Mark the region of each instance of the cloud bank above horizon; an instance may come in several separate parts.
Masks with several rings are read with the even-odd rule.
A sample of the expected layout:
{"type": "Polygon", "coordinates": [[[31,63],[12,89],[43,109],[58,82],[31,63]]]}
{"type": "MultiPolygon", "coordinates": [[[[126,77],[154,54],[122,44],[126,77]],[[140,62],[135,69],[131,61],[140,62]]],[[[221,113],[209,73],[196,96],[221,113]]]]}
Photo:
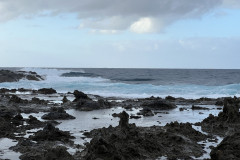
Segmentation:
{"type": "Polygon", "coordinates": [[[228,8],[229,7],[235,7],[240,6],[240,2],[237,0],[153,0],[149,1],[145,0],[73,0],[22,0],[0,0],[0,22],[5,22],[19,17],[32,18],[43,16],[56,16],[68,13],[76,14],[80,22],[79,28],[87,28],[92,30],[92,32],[109,33],[116,33],[117,31],[128,30],[137,33],[145,33],[160,32],[164,31],[165,27],[179,20],[201,18],[203,15],[220,6],[228,8]]]}
{"type": "Polygon", "coordinates": [[[240,58],[240,50],[239,46],[240,40],[240,0],[121,0],[14,0],[0,0],[0,66],[49,67],[92,67],[165,68],[240,68],[240,64],[236,61],[240,58]]]}

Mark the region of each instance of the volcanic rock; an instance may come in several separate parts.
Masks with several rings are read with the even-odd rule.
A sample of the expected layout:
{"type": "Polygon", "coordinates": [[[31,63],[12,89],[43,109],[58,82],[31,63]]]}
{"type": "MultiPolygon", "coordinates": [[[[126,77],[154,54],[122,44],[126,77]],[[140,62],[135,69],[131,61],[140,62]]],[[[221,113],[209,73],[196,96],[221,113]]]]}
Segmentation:
{"type": "Polygon", "coordinates": [[[73,92],[73,93],[75,97],[74,103],[75,102],[81,99],[90,99],[86,94],[80,91],[76,90],[73,92]]]}
{"type": "Polygon", "coordinates": [[[238,133],[240,132],[236,133],[223,139],[223,141],[215,148],[211,151],[210,155],[212,160],[235,160],[240,159],[240,133],[238,133]]]}
{"type": "Polygon", "coordinates": [[[192,159],[191,156],[196,157],[200,157],[204,152],[201,145],[197,143],[198,140],[202,140],[206,139],[206,136],[199,132],[194,130],[188,123],[186,127],[185,124],[169,124],[165,129],[161,127],[154,126],[150,127],[138,127],[134,124],[128,124],[128,116],[126,112],[120,114],[120,119],[119,126],[115,127],[110,126],[107,128],[95,129],[85,135],[89,137],[94,138],[86,145],[86,149],[83,151],[85,154],[84,159],[104,159],[108,160],[113,159],[127,159],[131,160],[140,159],[157,159],[158,157],[165,156],[169,159],[192,159]],[[181,128],[184,130],[190,130],[178,132],[181,128]]]}
{"type": "Polygon", "coordinates": [[[154,99],[152,100],[147,100],[141,105],[144,106],[145,106],[149,108],[150,109],[156,109],[154,110],[162,109],[160,110],[169,109],[173,109],[177,107],[176,105],[168,101],[160,99],[154,99]]]}
{"type": "Polygon", "coordinates": [[[217,134],[221,136],[232,134],[235,132],[240,131],[240,121],[239,104],[239,100],[235,98],[225,98],[224,103],[223,111],[218,114],[218,116],[214,116],[211,114],[205,119],[201,122],[202,129],[203,131],[212,133],[217,134]]]}
{"type": "Polygon", "coordinates": [[[38,92],[38,93],[43,94],[53,94],[57,93],[55,89],[51,88],[41,88],[43,89],[39,89],[38,92]]]}
{"type": "Polygon", "coordinates": [[[153,112],[148,108],[145,108],[141,110],[136,114],[138,115],[142,115],[147,117],[150,116],[154,116],[153,112]]]}
{"type": "Polygon", "coordinates": [[[50,113],[46,114],[42,116],[42,119],[51,120],[65,120],[70,119],[74,119],[76,118],[72,116],[67,113],[66,112],[62,107],[55,107],[51,108],[51,109],[50,113]]]}
{"type": "Polygon", "coordinates": [[[50,123],[49,123],[43,128],[44,129],[37,132],[32,136],[30,136],[30,138],[36,141],[61,141],[66,142],[70,140],[71,138],[75,138],[73,137],[72,137],[68,131],[62,131],[57,128],[56,128],[50,123]]]}

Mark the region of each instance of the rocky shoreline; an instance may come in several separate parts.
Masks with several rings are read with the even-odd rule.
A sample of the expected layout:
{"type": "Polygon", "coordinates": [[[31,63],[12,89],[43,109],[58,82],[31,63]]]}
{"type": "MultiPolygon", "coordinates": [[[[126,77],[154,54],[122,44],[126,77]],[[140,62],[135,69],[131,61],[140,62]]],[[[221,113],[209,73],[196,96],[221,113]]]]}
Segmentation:
{"type": "MultiPolygon", "coordinates": [[[[169,96],[165,98],[155,97],[132,99],[128,99],[113,97],[101,97],[97,95],[88,95],[80,91],[76,90],[72,93],[59,93],[55,90],[51,88],[43,88],[38,90],[21,88],[17,89],[12,89],[0,88],[0,144],[2,139],[14,140],[17,144],[10,147],[8,149],[20,154],[19,159],[24,160],[53,160],[55,159],[64,160],[68,159],[73,160],[118,159],[120,160],[137,159],[204,159],[222,160],[229,159],[240,159],[240,155],[238,151],[240,150],[240,115],[239,111],[240,105],[240,98],[236,97],[208,98],[191,99],[177,98],[169,96]],[[71,126],[73,121],[78,124],[79,119],[85,122],[100,123],[106,116],[110,117],[108,121],[109,126],[94,127],[90,130],[77,130],[74,135],[72,130],[60,130],[61,123],[68,121],[71,126]],[[194,121],[187,119],[183,124],[181,120],[184,116],[188,116],[190,112],[194,113],[196,117],[204,115],[204,118],[198,121],[194,121]],[[92,114],[91,119],[87,119],[84,115],[94,113],[95,110],[97,114],[92,114]],[[151,125],[145,126],[140,125],[146,120],[151,125]],[[72,115],[69,110],[74,111],[71,113],[82,113],[80,118],[77,114],[72,115]],[[80,139],[84,141],[81,143],[77,143],[80,139]],[[207,145],[211,142],[216,145],[207,145]],[[175,115],[180,115],[173,120],[175,115]],[[164,116],[165,118],[166,123],[163,123],[164,116]],[[223,139],[221,142],[218,137],[223,139]],[[216,113],[215,115],[208,113],[216,113]]],[[[30,75],[36,78],[28,78],[31,80],[42,80],[42,77],[33,72],[25,73],[0,70],[0,82],[10,82],[17,81],[30,75]]],[[[4,151],[0,150],[0,159],[5,159],[9,157],[1,158],[1,152],[4,156],[4,151]]],[[[72,127],[82,128],[77,126],[72,127]]]]}
{"type": "MultiPolygon", "coordinates": [[[[125,159],[156,159],[160,157],[168,159],[194,159],[202,156],[205,152],[200,141],[214,140],[218,136],[225,137],[223,141],[216,147],[212,147],[210,155],[212,159],[235,159],[239,158],[239,147],[238,143],[229,143],[235,139],[239,139],[239,126],[240,122],[239,105],[240,99],[236,97],[232,98],[226,98],[210,99],[206,98],[196,99],[188,99],[169,97],[164,99],[157,97],[153,97],[142,99],[127,99],[120,101],[114,101],[113,98],[107,98],[91,95],[87,95],[80,91],[76,91],[67,94],[57,93],[54,89],[48,88],[38,90],[18,89],[14,90],[4,89],[0,89],[0,131],[0,138],[8,138],[18,141],[17,145],[10,148],[10,149],[21,153],[20,159],[34,159],[38,160],[47,159],[125,159]],[[83,132],[84,138],[91,138],[90,142],[83,145],[78,145],[74,144],[74,138],[69,131],[60,131],[57,126],[60,122],[57,120],[70,120],[76,118],[68,113],[64,110],[73,109],[83,112],[95,110],[101,110],[114,108],[120,106],[123,108],[124,112],[111,115],[120,119],[119,123],[116,127],[110,126],[107,128],[101,128],[83,132]],[[187,109],[183,107],[179,108],[179,113],[189,109],[201,111],[206,110],[211,110],[210,108],[200,107],[204,105],[218,105],[216,109],[222,111],[216,116],[210,115],[201,122],[195,124],[174,122],[169,123],[164,126],[158,126],[142,127],[129,123],[129,118],[141,118],[154,116],[157,114],[168,114],[167,112],[177,107],[179,105],[192,105],[192,107],[187,109]],[[49,100],[37,98],[41,95],[49,97],[54,96],[62,99],[62,103],[54,103],[49,100]],[[42,121],[31,115],[27,118],[23,118],[22,114],[38,113],[43,112],[42,118],[46,121],[42,121]],[[79,151],[71,155],[67,150],[69,146],[79,151]],[[201,126],[202,130],[207,134],[195,130],[191,125],[201,126]],[[137,108],[140,110],[134,115],[129,115],[127,112],[137,108]],[[32,129],[39,129],[35,132],[26,138],[27,132],[32,129]],[[28,97],[24,94],[19,94],[19,92],[23,93],[28,92],[28,97]]],[[[101,115],[99,115],[100,119],[101,122],[101,115]]]]}

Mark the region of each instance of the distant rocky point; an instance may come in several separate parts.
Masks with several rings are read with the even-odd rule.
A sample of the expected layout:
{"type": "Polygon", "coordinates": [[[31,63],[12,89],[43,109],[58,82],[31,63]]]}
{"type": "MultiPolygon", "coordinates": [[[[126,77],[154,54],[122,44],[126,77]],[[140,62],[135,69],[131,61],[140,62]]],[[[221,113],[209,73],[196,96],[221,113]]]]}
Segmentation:
{"type": "Polygon", "coordinates": [[[24,71],[16,71],[4,70],[0,70],[0,83],[7,82],[16,82],[22,79],[25,79],[35,81],[39,81],[44,80],[44,78],[36,73],[37,72],[28,71],[30,72],[24,71]]]}

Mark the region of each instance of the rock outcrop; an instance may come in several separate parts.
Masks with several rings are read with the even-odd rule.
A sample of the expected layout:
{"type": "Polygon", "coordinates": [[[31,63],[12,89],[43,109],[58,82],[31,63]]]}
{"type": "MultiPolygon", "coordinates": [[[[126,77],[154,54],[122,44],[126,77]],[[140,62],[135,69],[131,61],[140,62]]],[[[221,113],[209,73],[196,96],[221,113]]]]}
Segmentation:
{"type": "Polygon", "coordinates": [[[223,139],[223,140],[216,148],[212,149],[211,154],[210,152],[211,158],[213,160],[235,160],[240,159],[240,133],[238,133],[240,132],[236,133],[223,139]]]}
{"type": "Polygon", "coordinates": [[[239,104],[240,100],[235,97],[236,98],[227,98],[224,100],[224,104],[223,111],[218,114],[218,116],[213,116],[211,113],[207,118],[203,120],[200,124],[202,126],[202,130],[206,132],[216,134],[222,136],[224,136],[232,134],[236,132],[240,131],[240,121],[239,104]]]}
{"type": "Polygon", "coordinates": [[[16,82],[22,79],[24,79],[36,81],[44,80],[44,78],[39,75],[35,72],[31,72],[19,71],[1,70],[0,71],[0,83],[7,82],[16,82]]]}
{"type": "Polygon", "coordinates": [[[53,94],[57,93],[55,89],[51,88],[41,88],[43,89],[39,89],[38,92],[38,93],[43,94],[53,94]]]}
{"type": "Polygon", "coordinates": [[[62,131],[57,128],[56,128],[50,123],[48,124],[43,128],[44,129],[37,132],[32,136],[30,136],[31,139],[37,141],[61,141],[66,142],[71,141],[69,140],[75,137],[72,137],[68,131],[62,131]]]}
{"type": "Polygon", "coordinates": [[[74,119],[76,118],[72,116],[67,113],[66,112],[62,107],[55,107],[51,108],[51,109],[50,113],[46,114],[42,116],[42,119],[51,120],[63,120],[74,119]]]}
{"type": "Polygon", "coordinates": [[[125,112],[123,112],[119,115],[120,117],[119,125],[116,127],[109,126],[108,128],[96,129],[84,134],[89,137],[94,138],[86,145],[86,149],[82,152],[85,153],[84,159],[104,159],[108,160],[113,159],[126,159],[130,160],[141,159],[155,159],[162,156],[168,157],[170,159],[191,159],[191,156],[196,157],[200,157],[204,152],[201,145],[197,143],[197,141],[206,139],[206,136],[199,132],[194,130],[189,124],[178,124],[177,122],[168,125],[164,128],[155,126],[149,127],[138,127],[134,124],[128,124],[128,114],[125,112]],[[182,129],[185,131],[178,132],[182,129]]]}

